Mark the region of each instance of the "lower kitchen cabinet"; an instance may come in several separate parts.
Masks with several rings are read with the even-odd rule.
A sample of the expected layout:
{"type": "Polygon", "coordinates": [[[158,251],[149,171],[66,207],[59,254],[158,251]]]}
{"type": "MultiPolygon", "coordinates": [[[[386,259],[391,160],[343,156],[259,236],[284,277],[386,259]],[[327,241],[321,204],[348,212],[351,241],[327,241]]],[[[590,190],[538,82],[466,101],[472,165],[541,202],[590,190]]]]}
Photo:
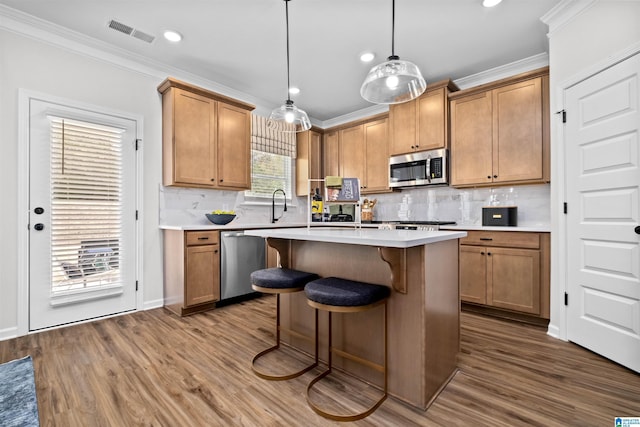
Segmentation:
{"type": "Polygon", "coordinates": [[[220,300],[220,244],[218,231],[198,231],[164,230],[164,306],[178,315],[182,316],[215,308],[215,302],[220,300]]]}
{"type": "Polygon", "coordinates": [[[531,315],[549,319],[549,233],[477,231],[468,231],[468,236],[460,240],[459,253],[460,267],[459,276],[461,301],[531,315]]]}

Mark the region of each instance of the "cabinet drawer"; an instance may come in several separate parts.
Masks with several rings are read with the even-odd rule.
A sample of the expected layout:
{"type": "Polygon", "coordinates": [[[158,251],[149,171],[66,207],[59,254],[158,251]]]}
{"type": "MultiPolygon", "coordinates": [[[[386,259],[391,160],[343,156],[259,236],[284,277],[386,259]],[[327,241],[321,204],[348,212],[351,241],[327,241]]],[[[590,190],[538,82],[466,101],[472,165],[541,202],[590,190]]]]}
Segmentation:
{"type": "Polygon", "coordinates": [[[186,231],[186,246],[202,245],[219,244],[219,231],[186,231]]]}
{"type": "Polygon", "coordinates": [[[469,230],[471,231],[467,231],[467,237],[461,239],[459,244],[466,245],[499,246],[517,248],[540,249],[540,237],[538,233],[520,232],[515,232],[475,231],[469,230]]]}

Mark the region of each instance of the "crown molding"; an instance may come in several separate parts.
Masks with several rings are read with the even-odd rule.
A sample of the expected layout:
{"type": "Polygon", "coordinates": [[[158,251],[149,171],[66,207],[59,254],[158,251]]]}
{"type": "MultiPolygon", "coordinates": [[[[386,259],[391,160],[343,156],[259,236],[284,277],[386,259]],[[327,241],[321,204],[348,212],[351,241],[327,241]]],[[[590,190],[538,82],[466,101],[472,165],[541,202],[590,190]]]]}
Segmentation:
{"type": "Polygon", "coordinates": [[[563,0],[539,19],[549,26],[549,31],[546,37],[551,38],[553,34],[577,16],[595,4],[598,0],[563,0]]]}
{"type": "Polygon", "coordinates": [[[461,90],[481,85],[529,71],[544,67],[549,65],[549,58],[547,53],[542,53],[520,60],[465,77],[453,81],[461,90]]]}
{"type": "Polygon", "coordinates": [[[346,114],[324,121],[322,123],[320,127],[326,129],[332,128],[343,124],[355,121],[375,115],[390,111],[388,105],[373,105],[368,107],[346,114]]]}
{"type": "Polygon", "coordinates": [[[270,111],[265,101],[245,93],[178,68],[169,66],[154,60],[133,53],[61,26],[0,4],[0,28],[7,31],[74,53],[113,65],[151,77],[159,79],[158,83],[170,76],[238,100],[253,104],[262,111],[270,111]]]}

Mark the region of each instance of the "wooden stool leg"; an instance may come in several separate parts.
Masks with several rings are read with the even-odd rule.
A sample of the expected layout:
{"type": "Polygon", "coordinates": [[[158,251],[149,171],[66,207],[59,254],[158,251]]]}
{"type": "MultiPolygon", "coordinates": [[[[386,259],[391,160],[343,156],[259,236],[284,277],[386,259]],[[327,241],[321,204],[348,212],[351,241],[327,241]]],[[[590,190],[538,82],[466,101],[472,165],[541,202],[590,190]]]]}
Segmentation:
{"type": "MultiPolygon", "coordinates": [[[[279,292],[276,296],[276,344],[256,354],[252,360],[252,370],[260,378],[268,380],[279,381],[291,379],[299,376],[318,366],[318,310],[315,308],[315,335],[314,346],[315,350],[314,363],[311,364],[298,371],[289,374],[281,375],[277,375],[267,374],[258,370],[255,364],[261,357],[280,348],[281,340],[280,306],[280,305],[280,296],[279,292]]],[[[309,339],[309,336],[304,338],[309,339]]]]}

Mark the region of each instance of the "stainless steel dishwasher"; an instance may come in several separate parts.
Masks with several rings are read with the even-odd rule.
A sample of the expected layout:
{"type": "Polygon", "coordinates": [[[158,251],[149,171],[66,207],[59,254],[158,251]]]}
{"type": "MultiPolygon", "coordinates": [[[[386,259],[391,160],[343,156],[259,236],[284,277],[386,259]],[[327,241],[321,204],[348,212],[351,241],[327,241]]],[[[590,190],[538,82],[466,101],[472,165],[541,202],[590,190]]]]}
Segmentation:
{"type": "Polygon", "coordinates": [[[254,292],[251,286],[250,275],[253,271],[265,268],[265,241],[263,237],[249,236],[245,235],[243,230],[221,232],[221,300],[248,294],[254,292]]]}

